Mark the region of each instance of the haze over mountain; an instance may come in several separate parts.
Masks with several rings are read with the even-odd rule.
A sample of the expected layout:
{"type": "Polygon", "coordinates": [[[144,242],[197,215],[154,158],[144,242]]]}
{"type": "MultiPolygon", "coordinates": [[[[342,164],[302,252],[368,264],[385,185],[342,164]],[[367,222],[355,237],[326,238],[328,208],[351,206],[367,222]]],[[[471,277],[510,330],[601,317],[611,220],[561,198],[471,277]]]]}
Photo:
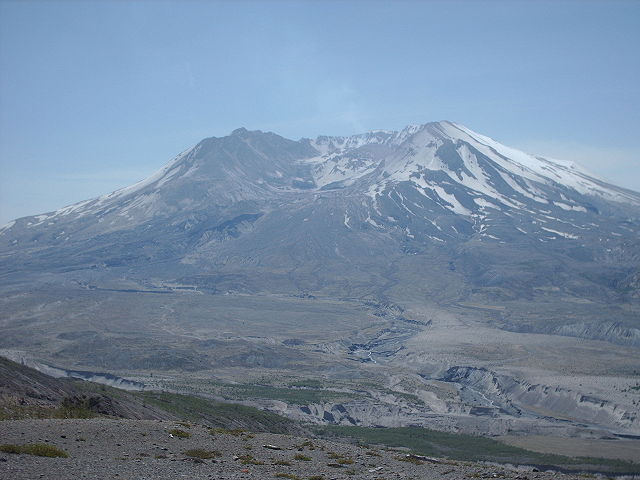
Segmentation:
{"type": "Polygon", "coordinates": [[[208,138],[178,155],[156,174],[132,186],[52,212],[15,220],[0,230],[4,335],[0,345],[11,355],[63,366],[121,373],[148,382],[145,372],[211,372],[227,381],[245,381],[255,375],[319,376],[330,382],[375,380],[378,386],[421,398],[421,408],[398,397],[387,401],[378,389],[361,406],[328,403],[298,408],[288,403],[263,405],[291,416],[328,422],[415,424],[437,415],[442,427],[503,431],[514,417],[531,429],[542,413],[617,431],[640,432],[635,399],[613,391],[633,384],[640,340],[640,194],[605,182],[573,163],[522,153],[455,123],[444,121],[352,136],[289,140],[272,133],[238,129],[225,138],[208,138]],[[488,414],[508,418],[503,422],[468,419],[488,414]],[[441,382],[456,385],[455,399],[441,382]]]}

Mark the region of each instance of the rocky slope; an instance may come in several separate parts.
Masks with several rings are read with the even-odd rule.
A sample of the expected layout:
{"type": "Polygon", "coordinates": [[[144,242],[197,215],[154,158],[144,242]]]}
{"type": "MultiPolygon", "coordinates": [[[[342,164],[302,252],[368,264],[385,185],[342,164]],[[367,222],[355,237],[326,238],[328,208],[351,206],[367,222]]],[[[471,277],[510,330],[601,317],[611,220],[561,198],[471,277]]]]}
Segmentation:
{"type": "Polygon", "coordinates": [[[43,477],[65,479],[77,478],[106,479],[118,478],[165,479],[185,477],[197,479],[279,478],[300,479],[369,479],[410,478],[433,479],[501,478],[516,480],[570,479],[579,477],[552,472],[542,473],[526,467],[518,470],[492,465],[410,456],[403,450],[390,451],[378,446],[367,448],[322,440],[271,434],[235,434],[212,431],[201,425],[184,425],[171,422],[115,420],[31,420],[3,422],[3,442],[14,444],[45,443],[59,448],[68,453],[68,458],[51,458],[0,453],[0,479],[30,479],[43,477]]]}

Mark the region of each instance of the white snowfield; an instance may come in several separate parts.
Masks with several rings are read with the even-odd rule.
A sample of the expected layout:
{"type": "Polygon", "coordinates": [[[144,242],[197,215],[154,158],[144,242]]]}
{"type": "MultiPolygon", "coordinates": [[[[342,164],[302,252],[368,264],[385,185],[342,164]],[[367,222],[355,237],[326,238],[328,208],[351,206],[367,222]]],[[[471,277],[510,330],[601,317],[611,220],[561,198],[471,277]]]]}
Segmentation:
{"type": "MultiPolygon", "coordinates": [[[[299,164],[309,167],[314,188],[303,190],[312,193],[324,188],[355,186],[363,197],[371,199],[373,213],[379,213],[377,199],[402,182],[411,184],[419,194],[435,200],[444,208],[458,215],[469,217],[478,214],[478,210],[472,211],[470,205],[483,209],[518,210],[532,212],[525,202],[531,200],[540,208],[556,207],[568,212],[586,212],[585,207],[575,200],[569,192],[640,207],[640,194],[609,184],[572,162],[535,156],[507,146],[462,125],[447,121],[410,125],[400,131],[378,130],[347,137],[319,137],[308,142],[319,153],[315,157],[298,159],[299,164]],[[447,148],[461,159],[447,160],[440,148],[447,148]],[[471,197],[471,204],[460,199],[463,194],[471,197]]],[[[154,174],[144,180],[106,195],[74,204],[50,213],[29,218],[26,227],[38,226],[53,220],[90,215],[105,214],[116,210],[120,219],[109,219],[111,225],[162,214],[179,209],[180,205],[168,206],[158,194],[174,180],[198,176],[199,163],[189,161],[198,157],[201,143],[182,152],[154,174]]],[[[238,195],[240,200],[247,181],[240,172],[229,171],[228,195],[238,195]]],[[[293,187],[270,187],[268,177],[280,178],[284,175],[276,170],[255,181],[254,187],[283,192],[303,191],[293,187]]],[[[412,204],[400,197],[400,207],[412,212],[412,204]]],[[[13,222],[0,228],[0,236],[15,226],[13,222]]]]}
{"type": "Polygon", "coordinates": [[[368,189],[375,196],[384,191],[386,186],[398,182],[411,181],[422,190],[431,189],[456,213],[469,216],[469,211],[463,207],[435,181],[431,182],[429,172],[441,171],[447,174],[451,180],[485,197],[483,201],[497,200],[506,207],[517,208],[524,205],[498,191],[480,165],[474,150],[484,155],[501,167],[500,176],[511,188],[524,196],[542,204],[552,203],[565,210],[586,211],[582,206],[565,202],[552,202],[536,185],[562,186],[572,189],[581,194],[599,197],[610,201],[640,205],[640,195],[607,183],[573,162],[532,155],[504,145],[486,136],[477,133],[464,126],[451,122],[443,121],[422,125],[411,125],[399,132],[379,131],[347,137],[320,137],[311,143],[322,155],[304,161],[314,165],[314,179],[319,188],[338,181],[347,186],[379,169],[380,175],[368,189]],[[400,153],[386,158],[383,162],[372,159],[362,159],[356,149],[373,144],[379,144],[400,147],[400,153]],[[448,140],[454,143],[456,151],[464,161],[465,171],[452,171],[436,152],[448,140]]]}

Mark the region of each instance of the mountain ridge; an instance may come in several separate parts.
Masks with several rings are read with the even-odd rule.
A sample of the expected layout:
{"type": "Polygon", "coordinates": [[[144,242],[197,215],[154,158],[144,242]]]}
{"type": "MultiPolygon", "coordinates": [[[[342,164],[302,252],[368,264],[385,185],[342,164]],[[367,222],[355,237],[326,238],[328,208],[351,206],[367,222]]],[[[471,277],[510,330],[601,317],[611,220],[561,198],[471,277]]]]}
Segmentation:
{"type": "Polygon", "coordinates": [[[46,214],[18,219],[0,230],[0,255],[11,264],[10,257],[29,252],[29,263],[41,263],[40,257],[68,262],[70,255],[62,253],[68,249],[92,251],[75,268],[114,263],[109,256],[121,257],[122,244],[136,245],[126,257],[169,261],[181,268],[245,268],[248,252],[263,268],[290,268],[301,262],[346,264],[374,263],[376,254],[384,257],[423,254],[440,246],[449,250],[447,264],[459,262],[469,250],[490,248],[491,244],[527,249],[543,256],[553,252],[573,258],[615,265],[617,283],[633,285],[636,272],[628,266],[636,264],[640,211],[640,194],[603,183],[569,162],[560,163],[514,150],[457,124],[445,121],[409,126],[400,131],[376,131],[348,137],[321,137],[291,141],[273,133],[238,129],[226,137],[209,137],[183,152],[150,177],[132,186],[46,214]],[[367,245],[365,249],[353,250],[355,244],[367,245]],[[171,238],[171,247],[158,238],[171,238]]]}
{"type": "Polygon", "coordinates": [[[20,219],[0,233],[0,323],[3,329],[0,348],[65,370],[101,372],[167,388],[206,393],[216,386],[209,381],[244,384],[242,397],[265,378],[275,382],[253,404],[312,422],[354,422],[391,425],[422,424],[471,432],[542,431],[555,428],[573,434],[593,423],[599,428],[636,434],[639,426],[633,394],[640,334],[640,194],[603,183],[574,165],[524,154],[451,122],[436,122],[392,132],[379,131],[357,136],[290,140],[275,134],[238,129],[231,136],[207,138],[181,153],[154,175],[136,185],[47,214],[20,219]],[[289,379],[312,380],[368,393],[347,402],[323,398],[302,406],[288,401],[289,379]],[[466,384],[459,375],[443,386],[446,371],[484,372],[480,382],[466,384]],[[515,388],[492,391],[492,377],[515,388]],[[535,395],[522,393],[535,385],[535,395]],[[517,409],[498,408],[513,402],[517,409]],[[586,405],[582,397],[599,399],[586,405]]]}
{"type": "MultiPolygon", "coordinates": [[[[559,176],[558,167],[584,178],[583,184],[578,183],[570,186],[579,188],[580,193],[606,196],[612,201],[628,202],[635,205],[640,205],[640,194],[628,189],[610,184],[571,162],[531,155],[503,145],[488,137],[478,134],[463,126],[449,121],[442,121],[416,125],[410,125],[399,131],[377,130],[349,136],[319,136],[314,139],[303,138],[297,141],[289,140],[272,132],[250,131],[243,127],[234,130],[228,137],[208,137],[178,155],[161,169],[147,178],[132,185],[98,197],[66,206],[53,212],[20,218],[47,218],[54,215],[64,215],[82,209],[86,204],[104,202],[110,199],[125,196],[157,182],[165,182],[177,174],[176,168],[181,162],[185,164],[197,151],[210,149],[214,145],[222,143],[221,149],[238,148],[237,138],[243,143],[263,137],[276,140],[281,148],[285,143],[290,147],[297,146],[294,151],[299,160],[314,158],[313,151],[304,147],[309,146],[319,154],[334,154],[341,151],[360,148],[370,145],[401,144],[417,134],[426,131],[433,137],[474,140],[498,155],[505,158],[500,152],[508,153],[517,158],[521,171],[527,179],[541,179],[541,170],[548,169],[554,176],[559,176]],[[595,183],[605,190],[599,189],[590,184],[586,189],[586,182],[595,183]],[[542,163],[536,165],[535,160],[542,163]],[[611,193],[612,187],[615,193],[611,193]]],[[[330,182],[316,176],[313,179],[319,187],[326,186],[330,182]]],[[[1,231],[6,231],[11,223],[21,219],[17,219],[2,227],[1,231]]],[[[444,169],[450,165],[430,165],[444,169]]],[[[454,171],[462,181],[461,171],[454,171]]],[[[280,164],[276,162],[276,176],[280,173],[277,168],[280,164]]],[[[302,188],[312,188],[308,183],[302,188]]],[[[464,162],[457,167],[462,168],[464,162]]]]}

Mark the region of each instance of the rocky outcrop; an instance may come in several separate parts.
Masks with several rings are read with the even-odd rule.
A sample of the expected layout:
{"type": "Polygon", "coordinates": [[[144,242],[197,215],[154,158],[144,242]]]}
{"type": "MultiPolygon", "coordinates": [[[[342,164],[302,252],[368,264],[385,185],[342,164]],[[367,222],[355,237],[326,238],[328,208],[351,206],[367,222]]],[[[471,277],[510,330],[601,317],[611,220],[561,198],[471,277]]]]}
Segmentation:
{"type": "Polygon", "coordinates": [[[461,390],[462,399],[476,401],[478,407],[506,412],[514,416],[534,415],[595,425],[636,434],[640,432],[640,417],[636,410],[566,388],[531,383],[505,375],[498,375],[484,368],[466,367],[455,366],[449,369],[440,380],[457,384],[461,390]]]}

